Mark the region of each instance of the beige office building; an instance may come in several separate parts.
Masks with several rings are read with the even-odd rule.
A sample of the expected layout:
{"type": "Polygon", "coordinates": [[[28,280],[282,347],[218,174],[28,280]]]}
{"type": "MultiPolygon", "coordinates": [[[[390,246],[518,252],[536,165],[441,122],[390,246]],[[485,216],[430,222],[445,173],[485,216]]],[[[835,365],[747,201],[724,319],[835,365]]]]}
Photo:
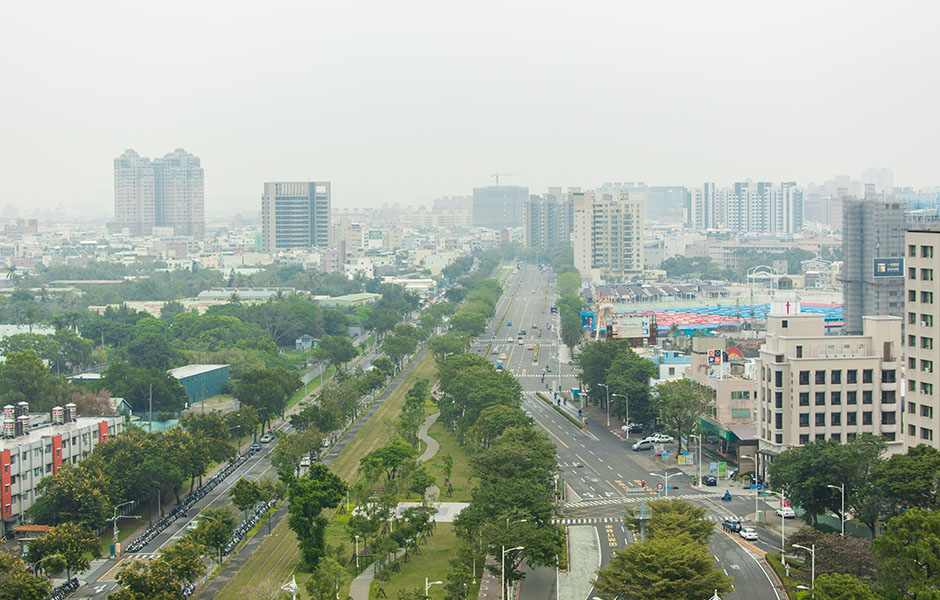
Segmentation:
{"type": "Polygon", "coordinates": [[[940,341],[937,329],[940,325],[940,316],[937,309],[940,298],[940,277],[935,277],[935,272],[940,276],[940,229],[930,230],[910,230],[905,233],[905,307],[906,363],[905,375],[906,383],[904,425],[904,445],[906,449],[922,443],[940,448],[940,407],[938,403],[940,384],[934,365],[940,363],[940,341]]]}
{"type": "Polygon", "coordinates": [[[894,453],[901,449],[901,395],[899,391],[900,346],[902,319],[890,316],[864,316],[862,336],[826,336],[823,314],[799,313],[799,302],[794,298],[773,301],[767,320],[766,343],[761,347],[757,368],[759,381],[757,424],[762,468],[776,455],[790,447],[803,445],[812,440],[829,439],[844,442],[864,433],[883,436],[894,453]]]}

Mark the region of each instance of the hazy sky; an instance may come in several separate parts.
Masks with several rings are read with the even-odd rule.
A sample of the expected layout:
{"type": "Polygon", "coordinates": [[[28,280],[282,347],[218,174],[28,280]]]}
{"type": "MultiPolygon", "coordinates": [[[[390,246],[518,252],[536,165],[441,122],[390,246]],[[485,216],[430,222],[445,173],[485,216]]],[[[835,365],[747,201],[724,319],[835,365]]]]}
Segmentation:
{"type": "Polygon", "coordinates": [[[892,167],[897,185],[938,185],[940,53],[936,39],[939,3],[920,2],[588,1],[311,1],[5,2],[0,3],[0,200],[27,213],[39,206],[113,216],[113,159],[129,147],[150,158],[182,147],[200,157],[206,173],[206,208],[208,216],[260,210],[262,183],[269,180],[331,180],[334,206],[368,206],[385,202],[426,203],[440,195],[469,194],[473,186],[488,185],[495,170],[516,174],[501,181],[540,191],[550,185],[593,187],[609,180],[689,185],[708,179],[725,185],[744,178],[821,182],[841,172],[857,177],[864,167],[892,167]]]}

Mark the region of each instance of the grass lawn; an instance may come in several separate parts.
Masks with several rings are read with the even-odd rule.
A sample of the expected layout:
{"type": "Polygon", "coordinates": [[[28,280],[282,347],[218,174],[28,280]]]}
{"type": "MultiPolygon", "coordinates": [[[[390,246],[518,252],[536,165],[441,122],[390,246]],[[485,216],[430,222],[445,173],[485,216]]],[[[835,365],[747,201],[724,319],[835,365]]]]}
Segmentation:
{"type": "MultiPolygon", "coordinates": [[[[140,527],[142,522],[146,522],[146,509],[140,509],[136,512],[141,515],[141,519],[123,519],[119,520],[118,535],[118,540],[123,544],[126,539],[135,531],[140,527]]],[[[113,528],[109,522],[106,532],[99,537],[99,557],[105,557],[109,556],[110,548],[113,538],[113,528]]]]}
{"type": "MultiPolygon", "coordinates": [[[[232,600],[254,597],[276,588],[290,578],[300,557],[295,534],[286,527],[286,521],[282,521],[275,529],[275,535],[265,539],[240,572],[235,575],[217,596],[217,600],[232,600]]],[[[402,380],[400,385],[393,390],[383,404],[331,464],[331,470],[350,484],[358,478],[359,459],[385,443],[395,433],[390,423],[399,417],[407,392],[418,378],[430,379],[433,383],[436,376],[436,367],[432,355],[426,354],[402,380]]],[[[336,515],[327,528],[326,541],[330,544],[344,543],[347,557],[352,557],[352,543],[347,540],[344,515],[336,515]]],[[[297,572],[297,582],[302,588],[309,575],[297,572]]],[[[348,581],[341,592],[341,598],[348,595],[348,581]]],[[[304,591],[298,598],[308,598],[304,591]]]]}
{"type": "MultiPolygon", "coordinates": [[[[457,544],[457,539],[452,523],[439,523],[426,544],[420,547],[421,554],[412,557],[406,562],[399,561],[400,572],[391,572],[390,581],[373,581],[370,591],[370,599],[380,598],[377,587],[381,586],[389,600],[396,600],[400,591],[418,589],[419,593],[423,592],[425,576],[432,581],[445,581],[451,569],[450,560],[455,557],[454,551],[457,544]]],[[[428,598],[432,600],[445,600],[445,593],[442,585],[435,585],[430,588],[428,598]]],[[[469,590],[469,598],[477,598],[479,583],[469,590]]]]}
{"type": "Polygon", "coordinates": [[[425,463],[427,472],[436,478],[438,488],[442,490],[439,501],[469,502],[471,487],[471,469],[468,456],[463,448],[459,445],[455,436],[451,434],[444,424],[439,419],[429,429],[429,435],[441,445],[437,454],[425,463]],[[451,476],[451,480],[454,490],[453,495],[449,497],[445,494],[444,474],[441,468],[443,465],[442,456],[449,454],[453,459],[453,466],[451,476]]]}
{"type": "MultiPolygon", "coordinates": [[[[305,390],[303,386],[293,394],[289,400],[288,405],[288,409],[293,407],[307,396],[317,390],[320,384],[320,377],[318,376],[309,382],[305,390]]],[[[335,373],[336,369],[334,366],[330,365],[324,370],[323,377],[323,381],[324,383],[328,382],[330,377],[335,373]]]]}

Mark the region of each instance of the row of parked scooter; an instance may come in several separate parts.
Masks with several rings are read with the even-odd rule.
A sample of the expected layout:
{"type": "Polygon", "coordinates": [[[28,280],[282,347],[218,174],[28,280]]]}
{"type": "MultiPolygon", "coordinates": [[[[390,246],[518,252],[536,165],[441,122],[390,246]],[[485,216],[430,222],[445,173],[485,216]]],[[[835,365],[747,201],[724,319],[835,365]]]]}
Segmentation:
{"type": "Polygon", "coordinates": [[[145,532],[126,547],[126,551],[131,552],[140,551],[163,531],[179,518],[188,516],[188,510],[230,475],[254,454],[255,450],[250,450],[234,459],[221,471],[207,481],[182,501],[169,513],[148,528],[145,532]]]}
{"type": "Polygon", "coordinates": [[[183,586],[181,592],[181,598],[186,599],[192,596],[196,588],[195,584],[190,583],[183,586]]]}
{"type": "Polygon", "coordinates": [[[222,551],[222,555],[228,555],[245,536],[261,519],[264,514],[276,505],[278,497],[265,502],[260,503],[252,512],[234,531],[229,541],[222,551]]]}
{"type": "Polygon", "coordinates": [[[50,596],[50,600],[62,600],[69,594],[79,588],[79,583],[77,578],[72,577],[64,583],[53,590],[50,596]]]}

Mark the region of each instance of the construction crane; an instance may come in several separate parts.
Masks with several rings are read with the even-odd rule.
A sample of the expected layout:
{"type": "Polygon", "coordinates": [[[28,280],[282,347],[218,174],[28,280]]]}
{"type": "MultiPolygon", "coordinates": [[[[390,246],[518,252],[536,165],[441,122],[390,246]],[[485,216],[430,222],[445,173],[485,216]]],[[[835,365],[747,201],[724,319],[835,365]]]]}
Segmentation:
{"type": "Polygon", "coordinates": [[[495,179],[495,184],[497,188],[499,185],[499,180],[500,176],[514,176],[514,174],[510,173],[501,173],[497,171],[497,172],[489,176],[495,179]]]}

